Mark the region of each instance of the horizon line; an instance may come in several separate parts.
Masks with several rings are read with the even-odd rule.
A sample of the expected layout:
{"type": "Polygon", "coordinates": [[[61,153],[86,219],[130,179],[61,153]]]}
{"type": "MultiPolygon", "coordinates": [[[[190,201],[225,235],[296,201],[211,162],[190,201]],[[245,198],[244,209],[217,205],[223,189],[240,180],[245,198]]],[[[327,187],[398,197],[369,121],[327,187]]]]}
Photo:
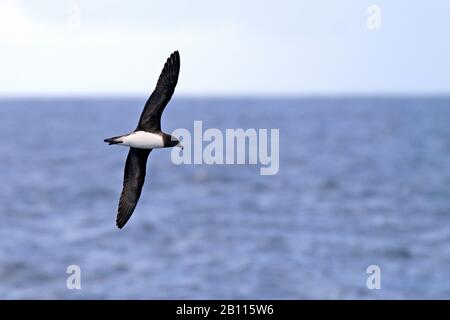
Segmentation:
{"type": "MultiPolygon", "coordinates": [[[[196,99],[218,99],[223,100],[230,99],[287,99],[291,100],[298,99],[346,99],[350,98],[354,99],[397,99],[395,98],[408,99],[450,99],[450,93],[405,93],[399,92],[397,93],[330,93],[288,94],[257,94],[253,93],[245,94],[240,93],[228,94],[220,94],[216,93],[206,94],[187,94],[183,93],[173,97],[172,100],[181,99],[185,100],[196,99]]],[[[120,100],[131,99],[146,99],[150,96],[150,92],[147,96],[138,93],[126,94],[122,93],[116,94],[112,93],[96,93],[94,94],[87,93],[83,94],[30,94],[22,95],[12,94],[0,95],[0,101],[15,100],[105,100],[116,99],[120,100]]]]}

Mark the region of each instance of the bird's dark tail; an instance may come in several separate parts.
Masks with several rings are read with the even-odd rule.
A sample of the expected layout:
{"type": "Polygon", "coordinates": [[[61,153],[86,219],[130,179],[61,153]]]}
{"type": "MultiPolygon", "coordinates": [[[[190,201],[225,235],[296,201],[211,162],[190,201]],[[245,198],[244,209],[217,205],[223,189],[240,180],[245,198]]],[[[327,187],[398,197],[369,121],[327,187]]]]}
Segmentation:
{"type": "Polygon", "coordinates": [[[110,145],[123,143],[124,142],[118,139],[122,137],[123,136],[115,136],[117,137],[112,137],[104,140],[104,142],[108,143],[110,145]]]}

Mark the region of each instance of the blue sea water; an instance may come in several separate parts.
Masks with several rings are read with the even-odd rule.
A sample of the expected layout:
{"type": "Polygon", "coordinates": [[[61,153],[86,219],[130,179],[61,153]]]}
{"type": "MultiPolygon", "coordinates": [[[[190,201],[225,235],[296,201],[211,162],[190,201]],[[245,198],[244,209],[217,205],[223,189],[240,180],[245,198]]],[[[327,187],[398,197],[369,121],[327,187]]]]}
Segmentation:
{"type": "Polygon", "coordinates": [[[280,168],[277,175],[261,176],[257,165],[174,165],[170,159],[170,150],[156,150],[150,155],[147,179],[138,208],[123,230],[115,228],[115,216],[121,188],[126,148],[105,145],[104,138],[128,132],[135,128],[144,99],[48,99],[4,100],[0,102],[0,299],[158,298],[225,299],[339,299],[450,298],[450,100],[443,98],[366,98],[240,99],[174,98],[163,115],[163,130],[170,132],[177,128],[192,129],[194,120],[203,120],[203,128],[280,128],[280,168]],[[68,265],[79,265],[81,269],[81,290],[67,290],[68,265]],[[381,271],[381,289],[369,290],[366,285],[369,265],[378,265],[381,271]]]}

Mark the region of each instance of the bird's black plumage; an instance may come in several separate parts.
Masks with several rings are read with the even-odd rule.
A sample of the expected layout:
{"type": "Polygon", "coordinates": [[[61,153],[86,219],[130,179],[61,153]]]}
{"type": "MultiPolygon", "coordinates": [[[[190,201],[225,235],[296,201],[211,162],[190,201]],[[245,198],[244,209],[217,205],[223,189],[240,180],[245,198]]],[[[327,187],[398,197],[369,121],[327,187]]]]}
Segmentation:
{"type": "Polygon", "coordinates": [[[161,129],[161,116],[164,109],[170,100],[174,92],[178,79],[180,68],[180,60],[179,51],[174,51],[167,60],[161,73],[155,89],[147,101],[141,116],[136,130],[142,130],[152,132],[159,132],[161,129]]]}
{"type": "Polygon", "coordinates": [[[144,149],[130,148],[125,165],[123,187],[120,198],[116,223],[119,228],[122,228],[130,218],[135,208],[140,197],[146,174],[146,165],[148,157],[152,149],[144,149]]]}
{"type": "MultiPolygon", "coordinates": [[[[145,131],[160,134],[164,140],[164,145],[168,147],[176,145],[178,142],[168,142],[170,135],[164,134],[161,130],[161,114],[173,95],[178,79],[180,68],[180,57],[178,51],[174,51],[167,60],[158,80],[156,87],[146,103],[137,127],[135,131],[145,131]]],[[[125,166],[124,175],[123,187],[119,203],[116,223],[120,229],[126,224],[134,211],[140,197],[146,174],[146,166],[148,157],[152,149],[140,149],[131,147],[128,154],[125,166]]],[[[117,137],[104,140],[110,144],[121,143],[117,141],[117,137]]]]}

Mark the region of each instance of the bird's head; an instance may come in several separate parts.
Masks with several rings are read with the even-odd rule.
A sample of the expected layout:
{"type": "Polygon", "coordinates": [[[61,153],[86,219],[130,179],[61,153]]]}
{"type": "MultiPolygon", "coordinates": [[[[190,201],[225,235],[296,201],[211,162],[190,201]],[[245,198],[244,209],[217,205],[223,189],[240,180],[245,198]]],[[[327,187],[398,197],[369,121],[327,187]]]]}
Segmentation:
{"type": "Polygon", "coordinates": [[[171,136],[170,142],[170,146],[173,147],[178,147],[182,149],[184,148],[181,144],[178,138],[177,138],[173,136],[171,136]]]}

